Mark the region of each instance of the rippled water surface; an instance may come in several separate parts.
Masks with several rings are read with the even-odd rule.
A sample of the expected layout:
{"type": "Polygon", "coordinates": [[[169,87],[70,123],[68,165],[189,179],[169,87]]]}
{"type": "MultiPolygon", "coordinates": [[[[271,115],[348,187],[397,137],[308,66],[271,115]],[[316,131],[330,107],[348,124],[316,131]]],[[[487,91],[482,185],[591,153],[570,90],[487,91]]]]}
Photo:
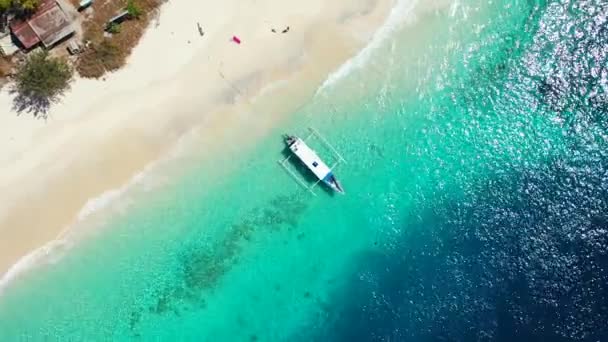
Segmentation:
{"type": "Polygon", "coordinates": [[[462,56],[467,70],[451,79],[449,85],[421,107],[430,110],[409,129],[426,137],[409,143],[408,152],[425,159],[429,165],[410,172],[439,175],[423,189],[414,193],[412,202],[398,216],[399,233],[389,239],[384,247],[361,253],[348,290],[336,292],[330,315],[313,334],[319,340],[437,340],[562,341],[577,340],[600,341],[608,338],[608,171],[607,149],[608,23],[608,3],[600,1],[554,1],[522,4],[521,16],[513,17],[513,29],[492,31],[491,25],[482,31],[482,39],[469,45],[474,54],[462,56]]]}
{"type": "Polygon", "coordinates": [[[361,69],[356,69],[318,94],[287,123],[237,162],[231,160],[230,176],[219,181],[201,166],[172,186],[134,206],[97,237],[80,245],[59,261],[27,277],[0,297],[0,340],[18,340],[385,341],[608,341],[608,94],[608,1],[480,1],[468,0],[439,11],[420,13],[383,42],[361,69]],[[318,188],[316,198],[300,191],[275,163],[281,156],[279,135],[285,131],[303,132],[309,124],[321,129],[349,161],[336,170],[348,193],[338,197],[318,188]]]}

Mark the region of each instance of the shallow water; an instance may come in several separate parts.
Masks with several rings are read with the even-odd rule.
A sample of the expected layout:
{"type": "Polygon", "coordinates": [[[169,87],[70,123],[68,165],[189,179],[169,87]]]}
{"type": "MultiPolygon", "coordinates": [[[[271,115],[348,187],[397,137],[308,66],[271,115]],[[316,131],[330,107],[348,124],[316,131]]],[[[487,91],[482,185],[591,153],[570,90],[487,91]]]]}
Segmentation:
{"type": "Polygon", "coordinates": [[[427,13],[392,33],[361,67],[320,92],[287,123],[242,156],[219,183],[205,165],[193,168],[183,177],[133,205],[93,238],[85,240],[55,263],[26,276],[0,296],[0,340],[63,340],[348,341],[597,340],[608,339],[608,227],[607,100],[608,74],[608,4],[600,1],[468,1],[444,11],[427,13]],[[289,130],[302,134],[309,124],[322,130],[349,161],[337,170],[348,195],[335,197],[318,187],[316,198],[299,189],[275,163],[281,156],[279,134],[289,130]]]}

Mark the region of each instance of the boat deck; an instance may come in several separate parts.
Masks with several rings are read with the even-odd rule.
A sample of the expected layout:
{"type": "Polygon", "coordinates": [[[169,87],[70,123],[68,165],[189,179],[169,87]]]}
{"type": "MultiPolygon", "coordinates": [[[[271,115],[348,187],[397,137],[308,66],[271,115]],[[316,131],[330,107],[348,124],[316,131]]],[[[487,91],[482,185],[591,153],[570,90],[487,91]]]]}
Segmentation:
{"type": "Polygon", "coordinates": [[[319,180],[323,180],[331,172],[331,168],[326,165],[316,153],[316,152],[309,147],[302,139],[298,139],[289,147],[294,154],[306,165],[309,170],[311,170],[319,180]]]}
{"type": "Polygon", "coordinates": [[[308,128],[310,133],[306,138],[300,139],[296,142],[297,146],[290,146],[289,148],[293,153],[278,162],[287,173],[301,186],[316,196],[315,192],[313,191],[314,187],[324,180],[329,174],[332,174],[332,170],[341,163],[346,163],[346,161],[338,151],[322,136],[313,127],[308,128]],[[295,154],[314,174],[318,179],[314,184],[310,185],[304,180],[302,176],[298,176],[295,172],[288,167],[288,160],[295,154]],[[313,149],[309,147],[306,143],[313,136],[319,139],[329,150],[333,154],[334,160],[330,167],[324,162],[321,159],[313,149]],[[292,147],[296,147],[296,151],[292,147]],[[304,143],[297,143],[301,141],[304,143]]]}

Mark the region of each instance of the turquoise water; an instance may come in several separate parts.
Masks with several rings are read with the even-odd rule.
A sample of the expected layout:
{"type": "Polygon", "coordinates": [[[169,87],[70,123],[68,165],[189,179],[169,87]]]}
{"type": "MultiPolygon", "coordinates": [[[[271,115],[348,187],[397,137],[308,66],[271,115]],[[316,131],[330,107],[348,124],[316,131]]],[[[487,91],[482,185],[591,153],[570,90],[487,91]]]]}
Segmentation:
{"type": "Polygon", "coordinates": [[[308,101],[290,120],[257,144],[253,150],[214,161],[214,169],[227,168],[226,175],[211,174],[209,162],[193,167],[169,185],[154,190],[53,264],[32,272],[7,289],[0,298],[0,341],[51,341],[168,340],[191,341],[319,341],[552,340],[600,340],[607,337],[608,299],[608,267],[606,127],[607,51],[606,4],[599,1],[465,1],[452,11],[430,12],[393,33],[365,64],[308,101]],[[319,127],[349,162],[337,170],[348,195],[337,197],[318,187],[314,197],[299,188],[275,163],[282,156],[280,135],[286,131],[304,134],[305,126],[319,127]]]}

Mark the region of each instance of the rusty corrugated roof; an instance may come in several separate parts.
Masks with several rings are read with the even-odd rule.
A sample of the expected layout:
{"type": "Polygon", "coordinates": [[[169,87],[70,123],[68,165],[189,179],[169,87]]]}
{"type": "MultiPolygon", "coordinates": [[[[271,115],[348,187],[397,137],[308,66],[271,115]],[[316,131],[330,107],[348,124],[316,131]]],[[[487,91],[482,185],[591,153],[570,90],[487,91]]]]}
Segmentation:
{"type": "Polygon", "coordinates": [[[44,0],[40,5],[36,12],[29,18],[24,21],[14,21],[11,25],[12,32],[26,49],[31,48],[40,42],[46,47],[50,47],[58,41],[74,32],[72,26],[64,12],[54,0],[44,0]]]}
{"type": "Polygon", "coordinates": [[[25,49],[29,49],[36,45],[40,42],[40,38],[38,36],[31,27],[27,21],[20,21],[15,23],[15,22],[11,23],[10,27],[12,32],[22,45],[25,49]]]}

